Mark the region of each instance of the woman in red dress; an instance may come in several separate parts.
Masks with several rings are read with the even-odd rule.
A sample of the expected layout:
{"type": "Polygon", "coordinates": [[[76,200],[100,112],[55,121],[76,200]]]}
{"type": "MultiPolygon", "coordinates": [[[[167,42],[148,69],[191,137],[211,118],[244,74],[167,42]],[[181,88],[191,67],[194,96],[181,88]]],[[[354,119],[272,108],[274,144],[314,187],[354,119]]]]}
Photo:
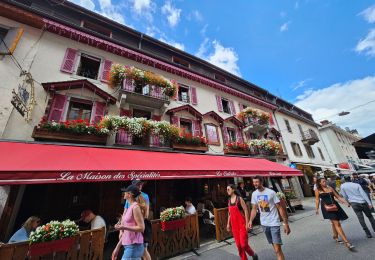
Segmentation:
{"type": "Polygon", "coordinates": [[[250,256],[252,256],[253,260],[257,260],[258,257],[251,248],[248,243],[248,224],[249,218],[248,209],[246,204],[243,199],[239,196],[237,191],[235,185],[232,184],[227,186],[227,192],[229,196],[228,205],[228,219],[227,228],[228,232],[232,231],[233,236],[235,240],[241,260],[248,260],[246,253],[250,256]]]}

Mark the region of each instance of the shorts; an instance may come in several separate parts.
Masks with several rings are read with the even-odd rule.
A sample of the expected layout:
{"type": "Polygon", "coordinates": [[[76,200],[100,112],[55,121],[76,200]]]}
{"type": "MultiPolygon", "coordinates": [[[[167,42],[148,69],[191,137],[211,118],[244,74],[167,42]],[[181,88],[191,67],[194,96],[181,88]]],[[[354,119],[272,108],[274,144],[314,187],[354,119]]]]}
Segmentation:
{"type": "Polygon", "coordinates": [[[262,226],[268,242],[270,244],[277,244],[282,245],[282,241],[281,236],[280,226],[262,226]]]}
{"type": "Polygon", "coordinates": [[[142,257],[144,253],[144,245],[143,243],[141,244],[136,244],[128,245],[124,245],[124,253],[121,259],[122,260],[141,260],[142,257]]]}

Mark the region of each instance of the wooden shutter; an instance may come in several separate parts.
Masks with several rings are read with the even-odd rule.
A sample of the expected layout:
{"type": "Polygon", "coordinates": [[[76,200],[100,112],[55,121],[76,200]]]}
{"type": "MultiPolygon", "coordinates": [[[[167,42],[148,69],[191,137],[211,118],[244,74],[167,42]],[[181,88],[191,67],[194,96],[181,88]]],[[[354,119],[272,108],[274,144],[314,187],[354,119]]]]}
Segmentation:
{"type": "Polygon", "coordinates": [[[131,110],[121,109],[120,110],[120,116],[131,117],[132,117],[132,115],[131,110]]]}
{"type": "Polygon", "coordinates": [[[135,85],[133,84],[133,80],[130,78],[125,78],[123,81],[123,88],[125,91],[134,92],[135,85]]]}
{"type": "Polygon", "coordinates": [[[59,122],[63,120],[63,116],[66,104],[67,104],[67,98],[65,95],[55,94],[53,100],[49,116],[49,121],[54,121],[59,122]]]}
{"type": "Polygon", "coordinates": [[[112,66],[112,61],[108,60],[104,60],[104,62],[103,62],[101,71],[100,76],[100,81],[104,82],[108,82],[109,80],[110,71],[112,66]]]}
{"type": "Polygon", "coordinates": [[[197,92],[195,87],[191,87],[191,95],[192,103],[193,105],[197,105],[198,103],[197,92]]]}
{"type": "Polygon", "coordinates": [[[219,112],[223,112],[222,99],[220,96],[216,95],[216,99],[218,110],[219,112]]]}
{"type": "Polygon", "coordinates": [[[150,147],[158,147],[162,146],[160,144],[160,137],[159,135],[151,134],[150,135],[150,147]]]}
{"type": "Polygon", "coordinates": [[[244,108],[244,105],[240,103],[239,104],[239,108],[241,112],[244,108]]]}
{"type": "Polygon", "coordinates": [[[125,145],[132,145],[132,135],[128,134],[124,129],[119,129],[116,135],[116,144],[125,145]]]}
{"type": "Polygon", "coordinates": [[[176,92],[173,98],[175,99],[173,100],[178,100],[179,86],[179,84],[175,84],[177,85],[176,92]]]}
{"type": "Polygon", "coordinates": [[[102,102],[95,102],[93,108],[93,113],[91,121],[92,124],[96,124],[100,122],[100,121],[104,115],[106,111],[105,112],[106,106],[106,104],[102,102]]]}
{"type": "Polygon", "coordinates": [[[224,141],[224,145],[225,145],[230,142],[230,138],[227,130],[227,127],[224,126],[222,129],[223,137],[224,141]]]}
{"type": "Polygon", "coordinates": [[[238,127],[236,130],[236,141],[240,143],[243,143],[244,142],[242,134],[242,132],[238,127]]]}
{"type": "Polygon", "coordinates": [[[180,120],[178,116],[171,116],[171,120],[172,124],[178,127],[179,127],[180,124],[179,123],[180,120]]]}
{"type": "Polygon", "coordinates": [[[161,121],[161,116],[155,115],[153,115],[152,118],[152,120],[157,121],[161,121]]]}
{"type": "Polygon", "coordinates": [[[231,113],[232,115],[236,115],[236,111],[233,100],[230,100],[229,102],[231,113]]]}
{"type": "Polygon", "coordinates": [[[274,125],[274,121],[272,112],[270,112],[269,115],[269,121],[270,125],[274,125]]]}
{"type": "Polygon", "coordinates": [[[9,55],[13,54],[23,34],[24,30],[23,28],[13,28],[9,29],[6,35],[3,39],[3,41],[0,41],[0,55],[9,55]]]}
{"type": "Polygon", "coordinates": [[[72,74],[74,70],[76,61],[77,59],[77,50],[69,48],[67,48],[60,70],[67,73],[72,74]]]}
{"type": "Polygon", "coordinates": [[[196,120],[194,121],[192,121],[193,136],[201,136],[201,126],[200,121],[196,120]]]}

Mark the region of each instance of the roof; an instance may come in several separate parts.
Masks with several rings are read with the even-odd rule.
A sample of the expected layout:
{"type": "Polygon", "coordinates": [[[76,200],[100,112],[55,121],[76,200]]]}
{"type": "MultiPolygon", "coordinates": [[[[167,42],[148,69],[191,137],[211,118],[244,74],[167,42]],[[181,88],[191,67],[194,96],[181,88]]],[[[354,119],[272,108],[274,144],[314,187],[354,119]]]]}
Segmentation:
{"type": "Polygon", "coordinates": [[[183,111],[187,111],[188,112],[194,116],[200,118],[203,116],[200,112],[190,105],[188,104],[181,106],[170,109],[166,112],[167,114],[172,115],[177,112],[183,111]]]}
{"type": "Polygon", "coordinates": [[[210,111],[202,115],[205,116],[209,116],[211,117],[221,124],[222,122],[223,124],[224,119],[218,114],[214,111],[210,111]]]}
{"type": "Polygon", "coordinates": [[[375,133],[374,133],[358,141],[353,143],[353,147],[354,146],[359,157],[359,158],[364,159],[368,159],[368,153],[372,151],[375,151],[375,133]]]}
{"type": "Polygon", "coordinates": [[[0,156],[2,160],[0,167],[0,185],[8,184],[43,183],[88,182],[121,181],[136,179],[151,180],[197,178],[224,178],[243,177],[256,175],[271,176],[298,176],[302,175],[300,171],[268,160],[241,157],[179,153],[116,149],[110,148],[86,147],[43,144],[6,142],[0,142],[0,156]]]}
{"type": "Polygon", "coordinates": [[[81,79],[83,80],[62,81],[58,82],[54,82],[42,83],[43,88],[47,91],[58,91],[72,89],[79,89],[83,88],[87,89],[108,102],[112,104],[116,104],[116,98],[115,98],[105,91],[96,86],[96,85],[85,79],[81,79]]]}

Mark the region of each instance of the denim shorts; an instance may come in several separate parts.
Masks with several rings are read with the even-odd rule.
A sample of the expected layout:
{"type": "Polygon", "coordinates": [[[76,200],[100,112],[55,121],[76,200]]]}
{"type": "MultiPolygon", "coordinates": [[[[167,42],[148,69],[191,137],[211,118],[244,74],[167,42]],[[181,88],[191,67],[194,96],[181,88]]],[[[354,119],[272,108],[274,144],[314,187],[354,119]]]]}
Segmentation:
{"type": "Polygon", "coordinates": [[[281,236],[280,226],[262,226],[268,242],[270,244],[278,244],[282,245],[282,241],[281,236]]]}
{"type": "Polygon", "coordinates": [[[140,260],[144,253],[144,243],[140,244],[124,245],[124,253],[121,259],[122,260],[140,260]]]}

